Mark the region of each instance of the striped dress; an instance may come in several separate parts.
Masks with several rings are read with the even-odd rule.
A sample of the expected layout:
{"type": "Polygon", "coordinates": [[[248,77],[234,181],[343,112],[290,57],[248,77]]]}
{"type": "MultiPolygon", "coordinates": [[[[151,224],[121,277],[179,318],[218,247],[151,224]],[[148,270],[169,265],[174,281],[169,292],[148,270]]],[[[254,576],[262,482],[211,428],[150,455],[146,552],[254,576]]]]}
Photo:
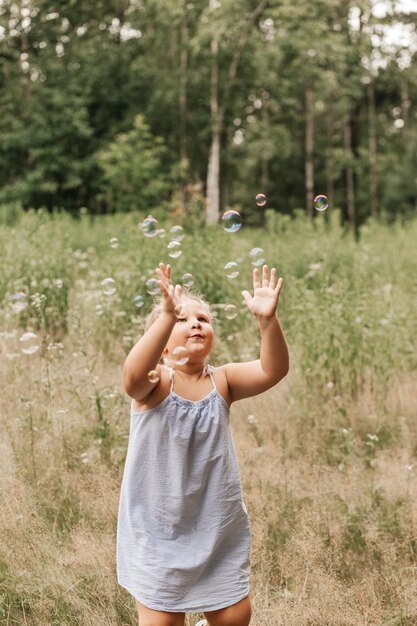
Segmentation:
{"type": "Polygon", "coordinates": [[[210,365],[207,369],[213,385],[212,391],[200,401],[191,401],[176,394],[174,390],[174,370],[168,367],[171,383],[170,394],[156,406],[148,410],[136,411],[132,408],[129,440],[120,497],[117,533],[117,567],[118,581],[133,597],[146,606],[155,610],[177,612],[205,612],[227,607],[243,599],[249,592],[251,531],[247,513],[243,499],[238,464],[230,427],[229,407],[216,386],[210,365]]]}

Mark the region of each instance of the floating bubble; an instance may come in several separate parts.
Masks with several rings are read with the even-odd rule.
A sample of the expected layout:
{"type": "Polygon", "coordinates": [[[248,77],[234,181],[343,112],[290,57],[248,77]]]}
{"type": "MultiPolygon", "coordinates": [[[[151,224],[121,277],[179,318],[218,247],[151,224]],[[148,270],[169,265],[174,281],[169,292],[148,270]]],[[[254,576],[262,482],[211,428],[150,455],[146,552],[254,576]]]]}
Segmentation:
{"type": "Polygon", "coordinates": [[[157,279],[153,278],[151,278],[146,281],[146,286],[147,292],[151,295],[157,295],[160,291],[160,287],[157,279]]]}
{"type": "Polygon", "coordinates": [[[258,193],[255,197],[256,204],[261,207],[265,206],[265,205],[267,201],[266,195],[262,193],[258,193]]]}
{"type": "Polygon", "coordinates": [[[194,283],[194,279],[192,274],[190,273],[185,273],[182,277],[182,282],[185,287],[191,287],[194,283]]]}
{"type": "Polygon", "coordinates": [[[153,384],[158,383],[160,379],[160,376],[158,371],[156,370],[151,370],[150,372],[149,370],[147,377],[149,382],[153,384]]]}
{"type": "Polygon", "coordinates": [[[110,240],[110,246],[113,250],[114,249],[118,248],[119,244],[119,242],[117,238],[116,237],[112,237],[110,240]]]}
{"type": "Polygon", "coordinates": [[[117,289],[116,286],[115,280],[110,277],[106,278],[101,282],[102,290],[105,295],[110,296],[115,294],[117,289]]]}
{"type": "Polygon", "coordinates": [[[63,280],[59,278],[55,279],[54,280],[54,286],[59,289],[61,289],[63,286],[63,280]]]}
{"type": "Polygon", "coordinates": [[[98,316],[100,316],[104,314],[104,309],[102,305],[101,304],[97,304],[95,307],[95,311],[98,316]]]}
{"type": "Polygon", "coordinates": [[[24,292],[16,292],[12,297],[12,308],[14,312],[19,313],[26,309],[28,305],[28,301],[27,296],[24,292]]]}
{"type": "Polygon", "coordinates": [[[32,332],[25,332],[20,338],[20,344],[22,353],[29,355],[33,354],[38,351],[40,345],[38,337],[32,332]]]}
{"type": "Polygon", "coordinates": [[[238,211],[234,210],[227,210],[222,216],[223,226],[226,231],[232,233],[237,232],[241,228],[242,224],[242,220],[241,216],[238,211]]]}
{"type": "Polygon", "coordinates": [[[155,237],[158,233],[158,221],[153,216],[149,215],[139,226],[141,228],[144,235],[149,238],[155,237]]]}
{"type": "Polygon", "coordinates": [[[144,304],[144,299],[142,295],[135,295],[133,299],[134,303],[137,308],[141,308],[144,304]]]}
{"type": "Polygon", "coordinates": [[[232,304],[229,304],[224,307],[224,313],[226,318],[230,320],[232,320],[236,318],[238,313],[236,306],[232,304]]]}
{"type": "Polygon", "coordinates": [[[185,235],[183,227],[179,225],[174,225],[170,230],[170,236],[171,240],[175,241],[180,242],[184,239],[185,235]]]}
{"type": "Polygon", "coordinates": [[[239,274],[239,270],[237,262],[231,261],[227,263],[226,263],[224,267],[226,276],[227,278],[232,279],[236,278],[239,274]]]}
{"type": "Polygon", "coordinates": [[[263,265],[265,261],[264,250],[261,248],[257,247],[252,249],[249,253],[250,258],[253,266],[258,267],[263,265]]]}
{"type": "Polygon", "coordinates": [[[317,195],[314,199],[314,201],[313,201],[315,209],[319,211],[323,211],[327,209],[328,207],[328,198],[324,195],[317,195]]]}
{"type": "Polygon", "coordinates": [[[181,245],[179,241],[171,240],[167,246],[168,254],[170,257],[175,259],[180,257],[182,253],[181,245]]]}
{"type": "Polygon", "coordinates": [[[186,364],[189,360],[189,356],[188,352],[186,348],[182,346],[178,346],[173,349],[172,353],[172,358],[175,364],[181,366],[186,364]]]}
{"type": "Polygon", "coordinates": [[[165,238],[166,234],[166,232],[164,228],[160,228],[157,233],[159,238],[165,238]]]}

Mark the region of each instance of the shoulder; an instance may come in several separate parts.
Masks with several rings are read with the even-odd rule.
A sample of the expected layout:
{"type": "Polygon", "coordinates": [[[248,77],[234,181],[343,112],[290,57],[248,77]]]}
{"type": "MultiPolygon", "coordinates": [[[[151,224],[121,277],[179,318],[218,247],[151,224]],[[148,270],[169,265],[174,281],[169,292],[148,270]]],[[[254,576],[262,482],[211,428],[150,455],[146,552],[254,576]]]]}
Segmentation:
{"type": "Polygon", "coordinates": [[[227,365],[223,365],[218,367],[208,366],[213,376],[218,390],[225,400],[230,405],[232,401],[230,395],[227,379],[226,369],[227,365]]]}

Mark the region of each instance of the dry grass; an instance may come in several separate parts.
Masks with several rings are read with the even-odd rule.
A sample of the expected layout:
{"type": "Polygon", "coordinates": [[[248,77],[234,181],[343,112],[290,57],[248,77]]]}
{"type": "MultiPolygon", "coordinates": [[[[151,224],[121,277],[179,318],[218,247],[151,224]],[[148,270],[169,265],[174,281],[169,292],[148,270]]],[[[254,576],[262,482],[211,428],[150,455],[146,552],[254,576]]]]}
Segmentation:
{"type": "MultiPolygon", "coordinates": [[[[233,432],[239,456],[245,499],[250,515],[253,539],[251,583],[255,626],[304,626],[417,623],[416,545],[417,529],[417,487],[415,462],[416,420],[416,378],[402,378],[385,398],[385,414],[381,414],[381,399],[367,391],[346,409],[356,438],[363,432],[372,433],[391,416],[396,440],[372,452],[372,463],[353,449],[341,452],[344,461],[329,463],[320,444],[331,421],[331,414],[320,405],[311,405],[308,414],[303,414],[293,395],[299,383],[293,374],[273,391],[234,405],[232,413],[233,432]]],[[[2,479],[0,511],[2,598],[1,618],[3,624],[103,626],[137,623],[133,600],[115,582],[115,538],[118,497],[128,430],[128,402],[119,389],[120,369],[115,362],[94,359],[93,350],[84,344],[85,356],[72,349],[70,337],[62,351],[47,360],[38,353],[29,359],[2,359],[1,376],[5,382],[2,405],[3,437],[1,443],[0,472],[2,479]],[[101,415],[96,405],[100,397],[101,415]]],[[[199,616],[187,616],[189,625],[199,616]]]]}
{"type": "MultiPolygon", "coordinates": [[[[175,269],[178,275],[187,270],[198,276],[197,286],[214,303],[239,302],[251,271],[243,259],[238,283],[227,282],[223,275],[224,262],[242,256],[261,240],[269,262],[281,267],[287,283],[279,307],[291,351],[291,374],[275,389],[232,407],[232,424],[253,538],[251,584],[255,626],[417,626],[417,362],[415,357],[416,315],[416,221],[406,227],[371,224],[363,229],[361,242],[357,245],[342,233],[333,213],[333,224],[279,223],[269,233],[248,230],[239,238],[225,239],[214,231],[186,234],[184,252],[175,269]]],[[[164,242],[139,239],[135,215],[111,216],[91,224],[87,218],[76,222],[67,217],[41,214],[26,214],[15,230],[0,227],[0,373],[2,385],[0,412],[0,623],[9,626],[132,626],[138,623],[133,599],[117,585],[115,562],[117,508],[129,427],[129,401],[121,390],[121,366],[144,321],[131,300],[139,292],[151,303],[143,284],[165,252],[164,242]],[[19,335],[32,328],[45,340],[42,349],[30,356],[20,354],[19,335]],[[21,313],[12,312],[14,292],[25,291],[31,304],[21,313]],[[106,275],[115,277],[119,289],[111,298],[102,294],[101,282],[106,275]],[[109,251],[108,239],[117,234],[121,249],[109,251]]],[[[253,320],[240,311],[238,320],[217,319],[221,339],[215,349],[214,362],[251,358],[256,354],[258,340],[253,320]]],[[[201,616],[187,615],[187,626],[191,626],[201,616]]]]}

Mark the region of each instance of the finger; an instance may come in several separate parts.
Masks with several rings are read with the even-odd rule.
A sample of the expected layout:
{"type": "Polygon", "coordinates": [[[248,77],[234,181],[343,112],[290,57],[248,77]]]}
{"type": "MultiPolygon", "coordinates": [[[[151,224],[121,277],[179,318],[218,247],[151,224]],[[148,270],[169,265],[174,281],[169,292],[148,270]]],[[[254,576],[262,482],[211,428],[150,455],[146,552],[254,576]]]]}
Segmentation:
{"type": "Polygon", "coordinates": [[[163,280],[160,279],[157,281],[160,287],[163,294],[164,295],[168,295],[168,287],[163,280]]]}
{"type": "Polygon", "coordinates": [[[166,267],[166,274],[168,279],[170,280],[171,276],[171,268],[170,264],[167,264],[166,267]]]}
{"type": "Polygon", "coordinates": [[[164,272],[161,268],[157,268],[156,271],[157,274],[160,282],[163,282],[166,287],[170,284],[169,280],[167,280],[167,278],[164,272]]]}
{"type": "Polygon", "coordinates": [[[269,274],[268,265],[263,265],[262,272],[262,286],[264,287],[268,287],[269,283],[268,274],[269,274]]]}
{"type": "Polygon", "coordinates": [[[276,288],[275,286],[275,291],[279,297],[279,295],[283,284],[283,279],[281,276],[278,281],[276,288]]]}
{"type": "Polygon", "coordinates": [[[253,271],[253,285],[254,289],[262,287],[259,279],[259,273],[257,268],[256,267],[253,271]]]}
{"type": "Polygon", "coordinates": [[[277,275],[276,268],[272,268],[271,271],[269,286],[270,288],[275,289],[276,285],[276,277],[277,275]]]}
{"type": "Polygon", "coordinates": [[[179,300],[181,297],[182,292],[182,288],[180,284],[176,284],[175,286],[174,293],[174,297],[179,300]]]}
{"type": "Polygon", "coordinates": [[[241,292],[247,304],[252,300],[252,297],[250,293],[246,290],[245,290],[241,292]]]}

